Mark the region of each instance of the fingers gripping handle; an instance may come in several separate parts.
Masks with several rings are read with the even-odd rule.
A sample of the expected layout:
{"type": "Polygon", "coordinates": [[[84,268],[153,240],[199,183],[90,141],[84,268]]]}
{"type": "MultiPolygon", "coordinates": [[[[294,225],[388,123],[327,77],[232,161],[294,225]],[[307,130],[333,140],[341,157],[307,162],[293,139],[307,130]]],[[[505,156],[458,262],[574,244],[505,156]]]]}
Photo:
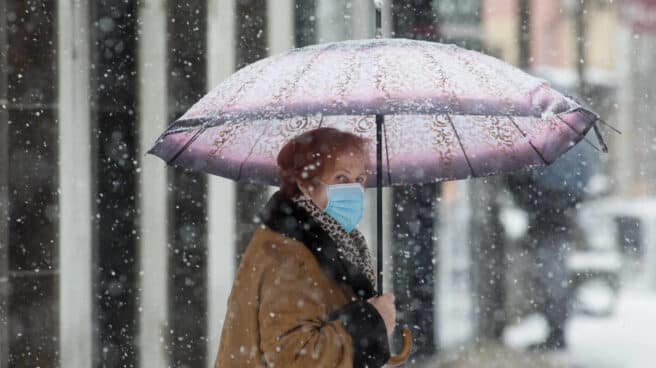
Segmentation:
{"type": "Polygon", "coordinates": [[[402,339],[402,345],[401,349],[399,353],[390,357],[387,363],[388,366],[397,366],[402,364],[406,362],[409,357],[412,347],[412,335],[410,329],[404,326],[401,331],[402,339]]]}

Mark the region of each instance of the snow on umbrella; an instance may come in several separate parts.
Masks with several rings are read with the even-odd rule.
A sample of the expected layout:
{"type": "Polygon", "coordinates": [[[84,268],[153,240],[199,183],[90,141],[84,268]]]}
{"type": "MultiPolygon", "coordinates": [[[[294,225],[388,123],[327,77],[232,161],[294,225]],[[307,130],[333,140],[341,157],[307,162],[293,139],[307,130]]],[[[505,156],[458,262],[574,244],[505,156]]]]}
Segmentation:
{"type": "MultiPolygon", "coordinates": [[[[401,39],[380,39],[331,43],[291,50],[284,54],[267,58],[243,68],[204,96],[166,130],[150,151],[169,163],[240,181],[277,185],[276,155],[289,138],[317,127],[329,126],[371,138],[376,134],[375,115],[384,115],[383,134],[383,185],[413,184],[491,175],[532,166],[549,164],[580,140],[597,119],[596,115],[554,90],[543,80],[531,76],[495,58],[452,45],[401,39]]],[[[366,186],[376,186],[376,175],[372,175],[366,186]]],[[[375,162],[374,149],[370,161],[375,162]]]]}
{"type": "MultiPolygon", "coordinates": [[[[292,137],[318,127],[332,127],[369,138],[376,148],[371,150],[370,164],[376,164],[375,175],[370,175],[366,186],[377,186],[377,243],[378,293],[382,294],[382,186],[436,182],[497,174],[534,166],[550,164],[580,140],[593,126],[601,144],[605,147],[596,125],[598,116],[550,87],[545,81],[534,77],[495,58],[452,45],[404,39],[372,39],[322,44],[291,50],[280,55],[267,58],[243,68],[205,95],[163,133],[149,151],[171,164],[236,180],[276,185],[278,180],[276,158],[283,145],[292,137]]],[[[389,359],[392,365],[406,360],[410,350],[410,330],[403,329],[404,345],[400,354],[389,359]]]]}

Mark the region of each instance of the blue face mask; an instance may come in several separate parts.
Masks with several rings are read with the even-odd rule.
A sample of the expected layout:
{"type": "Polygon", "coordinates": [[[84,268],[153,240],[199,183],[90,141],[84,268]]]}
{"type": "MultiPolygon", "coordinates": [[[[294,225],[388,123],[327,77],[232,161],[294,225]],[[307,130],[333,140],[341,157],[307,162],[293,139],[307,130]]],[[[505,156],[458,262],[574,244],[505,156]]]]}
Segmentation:
{"type": "Polygon", "coordinates": [[[362,218],[364,206],[364,191],[362,185],[358,183],[349,183],[345,184],[337,184],[327,185],[327,194],[328,202],[324,211],[338,221],[347,232],[351,232],[362,218]]]}

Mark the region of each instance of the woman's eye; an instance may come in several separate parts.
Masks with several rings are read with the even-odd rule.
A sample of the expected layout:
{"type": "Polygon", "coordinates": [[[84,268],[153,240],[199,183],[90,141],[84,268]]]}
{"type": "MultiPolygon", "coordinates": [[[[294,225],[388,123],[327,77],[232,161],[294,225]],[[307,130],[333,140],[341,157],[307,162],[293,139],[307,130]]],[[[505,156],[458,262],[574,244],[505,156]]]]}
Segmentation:
{"type": "Polygon", "coordinates": [[[365,179],[363,177],[359,177],[355,180],[359,183],[364,183],[365,179]]]}

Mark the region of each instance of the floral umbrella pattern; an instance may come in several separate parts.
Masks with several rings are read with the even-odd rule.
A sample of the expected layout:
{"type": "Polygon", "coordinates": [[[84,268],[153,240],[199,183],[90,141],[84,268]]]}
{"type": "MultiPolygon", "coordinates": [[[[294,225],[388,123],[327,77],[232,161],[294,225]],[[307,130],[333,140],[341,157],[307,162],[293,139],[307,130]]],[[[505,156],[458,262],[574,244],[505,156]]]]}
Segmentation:
{"type": "MultiPolygon", "coordinates": [[[[310,46],[267,58],[243,68],[205,95],[163,133],[149,152],[173,164],[241,181],[277,184],[276,155],[289,138],[317,127],[335,127],[370,139],[370,166],[375,166],[375,114],[384,115],[383,136],[383,184],[387,186],[444,181],[497,174],[532,166],[548,165],[579,141],[596,122],[598,116],[550,87],[544,80],[534,77],[495,58],[452,45],[401,39],[379,39],[375,40],[347,41],[310,46]]],[[[371,174],[366,186],[375,186],[376,176],[371,174]]]]}

